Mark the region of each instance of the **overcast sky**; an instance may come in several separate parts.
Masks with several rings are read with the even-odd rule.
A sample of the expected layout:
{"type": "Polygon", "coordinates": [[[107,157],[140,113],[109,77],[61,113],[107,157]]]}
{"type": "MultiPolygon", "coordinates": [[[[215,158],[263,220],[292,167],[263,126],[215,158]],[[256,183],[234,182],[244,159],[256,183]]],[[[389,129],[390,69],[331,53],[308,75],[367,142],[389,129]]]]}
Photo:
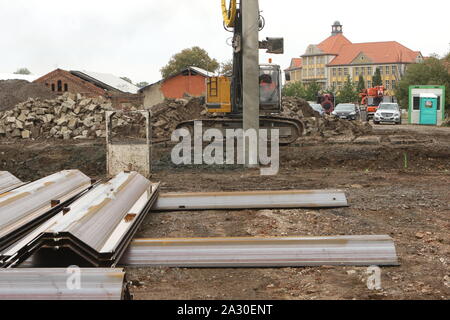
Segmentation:
{"type": "MultiPolygon", "coordinates": [[[[223,30],[219,0],[79,0],[75,2],[56,0],[0,0],[0,72],[13,72],[20,67],[28,67],[34,74],[42,75],[56,68],[85,70],[112,73],[118,76],[127,76],[135,82],[146,81],[151,83],[160,80],[160,68],[166,64],[173,54],[187,47],[199,46],[207,50],[211,56],[223,62],[231,58],[232,53],[227,40],[232,35],[223,30]]],[[[450,0],[379,0],[375,1],[357,0],[331,0],[311,1],[289,0],[260,0],[260,7],[266,20],[266,27],[259,36],[285,37],[285,55],[271,57],[284,68],[288,67],[291,58],[301,56],[309,44],[317,44],[330,35],[332,22],[339,20],[344,26],[344,35],[353,42],[397,41],[411,49],[420,51],[425,55],[436,53],[442,55],[450,50],[450,0]]],[[[261,53],[261,62],[267,62],[268,56],[261,53]]]]}

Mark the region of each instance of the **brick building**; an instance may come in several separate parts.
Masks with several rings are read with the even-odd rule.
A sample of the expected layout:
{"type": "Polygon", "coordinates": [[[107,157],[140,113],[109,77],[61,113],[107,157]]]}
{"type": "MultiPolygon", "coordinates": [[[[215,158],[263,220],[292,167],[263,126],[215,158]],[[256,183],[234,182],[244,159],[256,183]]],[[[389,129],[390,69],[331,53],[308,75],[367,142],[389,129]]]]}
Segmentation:
{"type": "Polygon", "coordinates": [[[139,88],[119,78],[112,75],[85,71],[69,71],[57,69],[33,81],[47,86],[52,91],[61,94],[68,92],[85,96],[90,98],[101,96],[111,99],[115,108],[119,109],[131,106],[142,106],[142,96],[138,94],[139,88]]]}
{"type": "Polygon", "coordinates": [[[394,95],[393,90],[404,74],[409,64],[423,62],[423,55],[418,51],[414,51],[395,41],[358,43],[353,43],[343,35],[343,27],[337,20],[332,27],[332,35],[317,45],[310,45],[302,56],[301,70],[298,68],[290,68],[286,70],[286,81],[300,81],[305,84],[316,82],[323,88],[334,88],[338,90],[342,87],[348,76],[356,84],[361,76],[367,87],[372,87],[373,83],[373,76],[378,68],[381,73],[383,84],[388,90],[388,95],[394,95]],[[301,71],[301,80],[295,74],[301,71]]]}
{"type": "Polygon", "coordinates": [[[166,99],[179,99],[184,97],[187,95],[196,97],[205,96],[206,94],[206,82],[207,78],[213,76],[214,74],[200,68],[194,67],[189,67],[167,78],[143,88],[138,91],[144,95],[144,107],[150,107],[162,102],[166,99]]]}

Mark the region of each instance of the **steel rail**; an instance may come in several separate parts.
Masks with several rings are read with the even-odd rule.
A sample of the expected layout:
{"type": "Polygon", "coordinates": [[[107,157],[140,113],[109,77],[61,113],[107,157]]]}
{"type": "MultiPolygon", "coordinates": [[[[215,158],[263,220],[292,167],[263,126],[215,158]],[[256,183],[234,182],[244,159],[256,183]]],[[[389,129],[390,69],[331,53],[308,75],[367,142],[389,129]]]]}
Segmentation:
{"type": "Polygon", "coordinates": [[[293,208],[314,208],[337,207],[344,207],[349,205],[344,191],[322,190],[305,191],[293,190],[288,191],[266,191],[244,192],[227,192],[205,193],[177,193],[161,194],[152,210],[159,211],[198,210],[232,209],[270,209],[293,208]]]}
{"type": "Polygon", "coordinates": [[[227,238],[183,239],[142,239],[134,240],[121,261],[120,266],[137,267],[180,267],[184,268],[249,267],[296,267],[334,265],[368,266],[372,265],[383,266],[399,265],[394,240],[388,236],[339,236],[337,237],[295,237],[273,238],[227,238]]]}
{"type": "Polygon", "coordinates": [[[125,279],[125,274],[123,269],[0,269],[0,300],[119,300],[123,299],[126,292],[125,279]]]}

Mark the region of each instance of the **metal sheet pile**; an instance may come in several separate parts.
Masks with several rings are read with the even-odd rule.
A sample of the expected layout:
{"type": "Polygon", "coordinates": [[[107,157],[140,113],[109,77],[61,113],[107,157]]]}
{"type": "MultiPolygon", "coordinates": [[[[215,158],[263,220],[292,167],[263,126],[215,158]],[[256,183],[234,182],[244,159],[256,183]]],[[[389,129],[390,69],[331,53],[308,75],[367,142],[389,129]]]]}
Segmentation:
{"type": "Polygon", "coordinates": [[[52,175],[29,184],[0,195],[0,252],[18,240],[40,224],[50,218],[79,195],[91,186],[91,180],[78,170],[67,170],[52,175]]]}
{"type": "Polygon", "coordinates": [[[6,171],[0,171],[0,195],[7,192],[19,187],[25,184],[25,183],[20,180],[16,177],[10,173],[6,171]]]}
{"type": "Polygon", "coordinates": [[[240,192],[193,193],[177,193],[161,194],[153,210],[160,211],[193,210],[241,209],[271,209],[294,208],[317,208],[344,207],[348,206],[347,198],[343,191],[335,190],[315,190],[309,191],[290,190],[286,191],[262,191],[240,192]]]}
{"type": "Polygon", "coordinates": [[[107,183],[100,184],[65,208],[56,216],[46,222],[24,239],[9,248],[2,254],[8,258],[8,264],[16,265],[32,254],[49,249],[53,254],[53,263],[58,263],[59,253],[61,257],[67,258],[68,253],[73,261],[82,261],[89,267],[110,267],[115,266],[126,249],[143,220],[157,199],[159,184],[154,184],[136,172],[122,172],[107,183]]]}
{"type": "Polygon", "coordinates": [[[122,269],[103,269],[99,268],[91,269],[76,269],[72,270],[63,268],[65,269],[0,269],[0,300],[119,300],[123,299],[126,292],[125,287],[125,274],[122,269]]]}
{"type": "Polygon", "coordinates": [[[394,242],[390,236],[339,236],[337,237],[298,237],[264,238],[222,238],[188,239],[142,239],[133,241],[123,259],[121,264],[125,266],[144,267],[174,267],[191,268],[214,267],[298,267],[331,265],[340,266],[344,265],[361,266],[375,265],[379,266],[398,265],[398,259],[394,242]]]}

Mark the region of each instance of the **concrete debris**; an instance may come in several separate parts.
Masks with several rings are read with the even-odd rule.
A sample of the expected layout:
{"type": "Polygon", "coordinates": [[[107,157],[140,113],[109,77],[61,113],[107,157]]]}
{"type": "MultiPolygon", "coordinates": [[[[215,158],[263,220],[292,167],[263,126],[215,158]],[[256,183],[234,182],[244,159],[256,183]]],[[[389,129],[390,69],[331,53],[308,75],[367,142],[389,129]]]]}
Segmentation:
{"type": "Polygon", "coordinates": [[[31,98],[24,102],[20,103],[10,110],[0,112],[0,135],[9,138],[35,139],[40,138],[55,138],[67,140],[77,138],[91,139],[105,136],[105,118],[104,114],[105,110],[112,110],[112,104],[101,96],[95,99],[87,99],[75,94],[67,93],[52,100],[47,100],[31,98]]]}
{"type": "MultiPolygon", "coordinates": [[[[112,102],[102,97],[94,98],[86,98],[79,95],[67,93],[52,100],[30,99],[17,105],[12,110],[0,111],[0,137],[28,139],[51,138],[70,140],[105,138],[106,133],[105,111],[113,110],[112,102]]],[[[372,128],[369,124],[356,121],[351,122],[333,118],[328,116],[323,117],[311,108],[305,100],[296,98],[284,97],[280,117],[300,119],[305,123],[306,136],[322,137],[327,139],[345,135],[353,139],[371,132],[372,128]]],[[[154,142],[170,140],[172,134],[179,123],[191,120],[201,120],[219,116],[215,114],[208,114],[203,98],[195,98],[167,100],[150,108],[152,115],[152,133],[154,142]]],[[[113,135],[137,136],[145,138],[145,126],[140,115],[119,111],[113,118],[113,135]]],[[[129,111],[136,111],[138,108],[132,107],[129,111]]]]}

